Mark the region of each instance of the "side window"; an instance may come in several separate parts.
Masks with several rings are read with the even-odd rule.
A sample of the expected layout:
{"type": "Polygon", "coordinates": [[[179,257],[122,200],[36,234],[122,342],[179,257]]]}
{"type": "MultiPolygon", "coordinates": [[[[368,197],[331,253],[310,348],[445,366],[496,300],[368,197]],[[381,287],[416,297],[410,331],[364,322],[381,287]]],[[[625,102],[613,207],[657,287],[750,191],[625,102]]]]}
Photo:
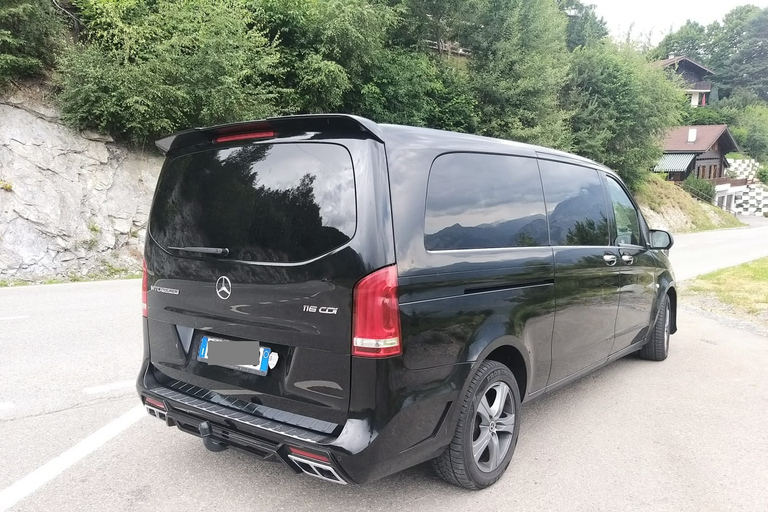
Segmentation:
{"type": "Polygon", "coordinates": [[[426,202],[425,233],[425,248],[430,251],[493,248],[533,246],[543,246],[548,244],[547,222],[540,176],[535,159],[498,155],[463,153],[441,155],[436,159],[430,172],[426,202]]]}
{"type": "Polygon", "coordinates": [[[609,246],[608,216],[606,210],[606,203],[599,175],[596,170],[565,163],[541,160],[540,165],[549,219],[551,245],[570,246],[609,246]]]}
{"type": "Polygon", "coordinates": [[[614,245],[628,244],[635,245],[642,245],[642,239],[639,221],[637,212],[631,200],[625,191],[613,178],[607,176],[607,184],[616,223],[615,241],[614,245]]]}

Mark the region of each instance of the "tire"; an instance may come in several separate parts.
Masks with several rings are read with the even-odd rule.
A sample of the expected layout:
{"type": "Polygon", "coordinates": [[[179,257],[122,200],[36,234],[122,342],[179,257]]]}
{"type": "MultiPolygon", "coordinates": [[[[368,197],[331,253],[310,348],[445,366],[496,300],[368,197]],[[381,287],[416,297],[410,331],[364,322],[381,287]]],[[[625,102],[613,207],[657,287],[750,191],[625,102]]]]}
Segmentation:
{"type": "Polygon", "coordinates": [[[660,312],[652,328],[649,341],[640,349],[639,355],[642,359],[654,361],[662,361],[668,358],[671,321],[671,312],[669,304],[669,299],[666,294],[662,299],[660,307],[660,312]]]}
{"type": "Polygon", "coordinates": [[[432,461],[433,468],[440,477],[451,484],[473,490],[479,490],[487,487],[499,480],[508,467],[517,443],[521,417],[520,394],[516,379],[508,367],[496,361],[483,361],[472,379],[463,401],[460,416],[452,441],[443,453],[432,461]],[[479,448],[473,454],[473,443],[479,448]],[[504,397],[502,407],[500,407],[500,397],[504,397]]]}

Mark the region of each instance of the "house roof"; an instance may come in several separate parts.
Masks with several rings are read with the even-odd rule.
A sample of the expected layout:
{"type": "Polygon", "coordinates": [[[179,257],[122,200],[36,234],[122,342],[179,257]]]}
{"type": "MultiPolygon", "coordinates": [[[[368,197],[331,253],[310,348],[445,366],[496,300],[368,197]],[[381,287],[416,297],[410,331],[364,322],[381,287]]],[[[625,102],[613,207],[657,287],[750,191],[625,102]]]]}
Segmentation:
{"type": "Polygon", "coordinates": [[[673,154],[664,154],[658,164],[653,170],[656,172],[686,172],[691,162],[697,155],[696,153],[675,153],[673,154]]]}
{"type": "Polygon", "coordinates": [[[698,125],[696,126],[681,126],[672,128],[666,135],[663,145],[664,153],[703,153],[710,149],[719,139],[724,138],[722,152],[726,153],[738,148],[738,147],[729,130],[727,125],[698,125]],[[696,129],[696,137],[694,142],[688,142],[689,134],[691,129],[696,129]]]}
{"type": "Polygon", "coordinates": [[[699,68],[704,72],[710,74],[714,74],[714,71],[700,64],[685,56],[680,56],[676,57],[672,57],[667,59],[656,61],[653,64],[658,66],[664,68],[668,67],[672,65],[678,65],[681,61],[686,61],[692,65],[699,68]]]}

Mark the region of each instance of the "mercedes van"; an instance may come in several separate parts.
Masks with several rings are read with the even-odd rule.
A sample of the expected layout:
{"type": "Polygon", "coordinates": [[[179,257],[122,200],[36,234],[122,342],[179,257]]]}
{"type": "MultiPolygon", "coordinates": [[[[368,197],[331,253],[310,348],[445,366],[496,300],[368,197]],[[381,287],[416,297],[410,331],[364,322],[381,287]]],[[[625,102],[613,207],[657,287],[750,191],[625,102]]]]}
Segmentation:
{"type": "Polygon", "coordinates": [[[631,194],[613,171],[588,159],[543,147],[445,131],[379,124],[347,114],[285,117],[184,131],[156,143],[166,155],[148,221],[143,288],[144,356],[137,389],[148,414],[199,438],[210,451],[238,448],[265,460],[280,461],[294,471],[339,484],[362,484],[429,460],[444,480],[469,489],[482,489],[497,481],[509,465],[518,440],[522,405],[630,353],[651,361],[665,360],[676,325],[677,293],[667,252],[674,242],[668,233],[649,229],[631,194]]]}

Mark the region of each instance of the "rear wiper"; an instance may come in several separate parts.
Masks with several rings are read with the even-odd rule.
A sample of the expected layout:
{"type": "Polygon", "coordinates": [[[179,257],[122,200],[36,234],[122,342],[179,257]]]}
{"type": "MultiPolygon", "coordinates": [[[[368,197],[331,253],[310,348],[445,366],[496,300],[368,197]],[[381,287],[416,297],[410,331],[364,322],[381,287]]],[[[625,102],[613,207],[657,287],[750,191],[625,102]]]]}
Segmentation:
{"type": "Polygon", "coordinates": [[[228,256],[230,252],[228,248],[202,247],[169,247],[169,249],[187,252],[192,252],[196,253],[209,254],[224,256],[228,256]]]}

